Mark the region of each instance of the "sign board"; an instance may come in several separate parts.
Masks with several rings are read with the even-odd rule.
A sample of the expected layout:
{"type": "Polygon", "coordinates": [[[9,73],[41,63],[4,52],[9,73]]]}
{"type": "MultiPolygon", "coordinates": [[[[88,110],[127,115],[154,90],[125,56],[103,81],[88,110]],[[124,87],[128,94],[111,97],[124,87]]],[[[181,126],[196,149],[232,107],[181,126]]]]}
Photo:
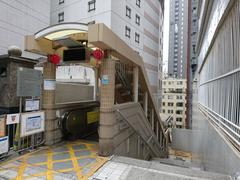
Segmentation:
{"type": "Polygon", "coordinates": [[[87,112],[87,123],[89,124],[94,123],[98,121],[99,121],[99,111],[93,111],[91,112],[87,112]]]}
{"type": "Polygon", "coordinates": [[[25,102],[25,111],[36,111],[40,109],[40,100],[38,99],[26,99],[25,102]]]}
{"type": "Polygon", "coordinates": [[[9,146],[8,140],[8,136],[7,136],[0,138],[0,154],[3,154],[8,152],[9,146]]]}
{"type": "Polygon", "coordinates": [[[109,83],[109,79],[108,75],[103,75],[102,78],[102,84],[104,85],[108,85],[109,83]]]}
{"type": "Polygon", "coordinates": [[[22,67],[18,69],[17,74],[17,96],[25,97],[30,96],[40,97],[42,78],[42,72],[37,70],[26,68],[22,68],[22,67]]]}
{"type": "Polygon", "coordinates": [[[16,124],[20,122],[20,114],[7,114],[7,119],[6,124],[8,125],[12,124],[16,124]]]}
{"type": "Polygon", "coordinates": [[[45,115],[43,111],[39,111],[37,112],[25,113],[21,114],[21,123],[20,136],[23,137],[34,134],[39,133],[44,131],[45,121],[45,115]]]}
{"type": "Polygon", "coordinates": [[[55,90],[56,88],[56,81],[52,79],[44,79],[44,90],[55,90]]]}
{"type": "Polygon", "coordinates": [[[7,116],[4,115],[0,116],[0,137],[1,137],[5,136],[6,130],[6,117],[7,116]]]}

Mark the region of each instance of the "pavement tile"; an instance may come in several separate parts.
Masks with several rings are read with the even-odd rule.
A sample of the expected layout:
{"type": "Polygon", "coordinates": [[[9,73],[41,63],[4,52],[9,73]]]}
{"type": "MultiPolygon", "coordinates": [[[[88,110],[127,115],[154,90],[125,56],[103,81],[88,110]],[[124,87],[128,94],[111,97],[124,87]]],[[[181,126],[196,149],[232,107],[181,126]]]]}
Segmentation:
{"type": "Polygon", "coordinates": [[[55,170],[59,170],[73,168],[73,164],[71,160],[67,161],[61,162],[57,162],[53,163],[53,169],[55,170]]]}
{"type": "Polygon", "coordinates": [[[60,152],[69,151],[68,147],[66,146],[62,146],[60,147],[56,147],[51,150],[54,152],[60,152]]]}
{"type": "Polygon", "coordinates": [[[47,170],[47,165],[42,165],[40,166],[30,166],[25,168],[24,174],[31,175],[32,175],[40,173],[47,172],[48,168],[47,170]]]}
{"type": "Polygon", "coordinates": [[[61,173],[55,173],[57,174],[53,174],[53,180],[77,180],[77,177],[73,175],[69,174],[61,173]]]}
{"type": "Polygon", "coordinates": [[[81,151],[76,151],[75,154],[76,157],[87,156],[91,155],[91,152],[88,150],[85,150],[81,151]]]}
{"type": "Polygon", "coordinates": [[[70,158],[70,154],[67,152],[63,152],[65,153],[55,154],[52,156],[53,161],[60,160],[69,159],[70,158]]]}
{"type": "Polygon", "coordinates": [[[4,177],[6,179],[11,179],[16,178],[16,177],[18,173],[16,169],[16,171],[11,169],[7,169],[7,170],[0,171],[0,177],[4,177]]]}
{"type": "Polygon", "coordinates": [[[96,159],[94,158],[80,158],[82,159],[78,159],[78,162],[79,166],[85,166],[92,163],[96,162],[96,159]]]}
{"type": "Polygon", "coordinates": [[[78,145],[74,145],[72,146],[74,150],[78,150],[85,149],[88,147],[84,144],[80,144],[78,145]]]}
{"type": "Polygon", "coordinates": [[[47,155],[39,155],[37,156],[32,156],[27,159],[27,162],[31,164],[35,164],[40,163],[47,162],[47,155]]]}

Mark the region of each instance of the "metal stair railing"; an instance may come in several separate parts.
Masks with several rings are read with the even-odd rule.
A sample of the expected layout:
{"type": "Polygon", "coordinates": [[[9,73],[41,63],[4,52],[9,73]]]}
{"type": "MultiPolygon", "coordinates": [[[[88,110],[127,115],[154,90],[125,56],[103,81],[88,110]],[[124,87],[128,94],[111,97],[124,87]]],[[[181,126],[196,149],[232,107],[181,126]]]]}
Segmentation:
{"type": "Polygon", "coordinates": [[[144,142],[155,156],[158,157],[162,156],[163,154],[164,147],[161,147],[160,143],[158,141],[157,136],[151,127],[151,126],[145,115],[145,114],[140,104],[138,103],[125,103],[123,104],[115,105],[115,112],[117,112],[134,131],[144,142]],[[134,119],[137,121],[130,120],[126,114],[128,114],[128,112],[123,112],[126,111],[124,110],[132,112],[128,115],[132,118],[133,114],[138,114],[139,119],[134,119]],[[134,110],[131,110],[129,109],[134,108],[134,110]],[[134,126],[134,124],[137,124],[137,126],[134,126]]]}
{"type": "Polygon", "coordinates": [[[127,73],[126,65],[121,63],[116,63],[116,73],[117,77],[121,83],[122,83],[123,87],[127,93],[131,98],[132,100],[133,98],[133,97],[131,89],[132,89],[131,86],[130,79],[127,73]]]}

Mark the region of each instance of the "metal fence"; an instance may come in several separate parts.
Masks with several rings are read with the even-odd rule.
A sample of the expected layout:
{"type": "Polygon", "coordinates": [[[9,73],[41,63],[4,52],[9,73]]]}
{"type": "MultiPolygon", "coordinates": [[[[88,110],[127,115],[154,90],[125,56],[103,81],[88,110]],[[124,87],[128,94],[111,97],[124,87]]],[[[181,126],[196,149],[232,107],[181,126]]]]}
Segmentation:
{"type": "Polygon", "coordinates": [[[230,139],[234,144],[240,147],[240,116],[239,112],[240,104],[240,46],[240,20],[239,22],[240,14],[240,1],[236,1],[235,5],[231,10],[220,29],[208,54],[206,58],[202,67],[199,72],[199,98],[200,108],[230,139]]]}
{"type": "MultiPolygon", "coordinates": [[[[5,122],[0,122],[5,124],[5,128],[2,123],[1,126],[1,134],[0,139],[6,138],[7,148],[8,149],[2,147],[2,149],[0,148],[4,153],[0,151],[0,160],[12,155],[15,154],[19,153],[19,154],[25,151],[30,151],[44,144],[45,140],[44,132],[42,132],[34,134],[27,136],[21,137],[20,134],[20,123],[12,124],[6,124],[6,119],[7,115],[0,115],[0,119],[3,120],[5,119],[5,122]],[[5,152],[4,148],[5,149],[7,150],[5,152]],[[4,131],[4,135],[3,133],[4,131]]],[[[4,144],[0,144],[4,146],[6,145],[4,144]]]]}

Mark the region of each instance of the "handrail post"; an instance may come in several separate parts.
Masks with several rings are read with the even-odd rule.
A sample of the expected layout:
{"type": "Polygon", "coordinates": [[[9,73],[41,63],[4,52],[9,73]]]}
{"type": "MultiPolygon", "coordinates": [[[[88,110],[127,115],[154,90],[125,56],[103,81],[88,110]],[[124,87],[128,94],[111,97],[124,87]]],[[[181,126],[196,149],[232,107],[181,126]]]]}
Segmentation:
{"type": "Polygon", "coordinates": [[[148,92],[145,92],[144,97],[144,111],[147,118],[148,110],[148,92]]]}
{"type": "Polygon", "coordinates": [[[133,73],[133,87],[134,101],[136,104],[138,101],[138,89],[139,75],[139,70],[137,66],[135,68],[134,66],[133,73]]]}

